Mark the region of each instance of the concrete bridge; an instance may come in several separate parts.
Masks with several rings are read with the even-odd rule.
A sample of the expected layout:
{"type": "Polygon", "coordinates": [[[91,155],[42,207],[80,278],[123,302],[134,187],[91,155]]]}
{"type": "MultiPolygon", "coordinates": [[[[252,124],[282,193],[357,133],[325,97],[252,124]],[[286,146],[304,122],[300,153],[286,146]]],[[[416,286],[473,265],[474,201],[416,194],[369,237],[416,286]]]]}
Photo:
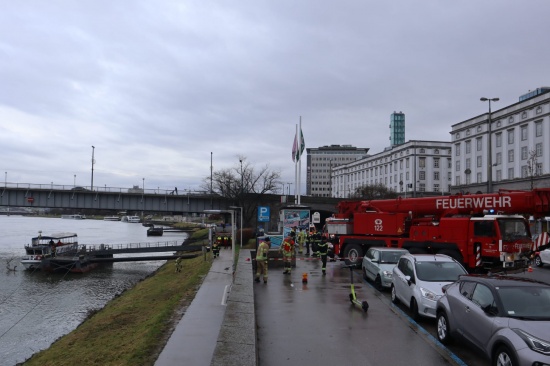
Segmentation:
{"type": "MultiPolygon", "coordinates": [[[[7,183],[4,187],[0,187],[0,207],[15,207],[71,209],[80,210],[86,209],[137,212],[135,211],[181,214],[201,213],[207,210],[226,210],[234,203],[221,196],[202,191],[189,191],[179,192],[157,189],[143,190],[135,187],[131,188],[96,187],[92,190],[85,187],[20,183],[7,183]]],[[[342,199],[314,197],[302,197],[301,204],[310,207],[312,211],[334,212],[336,204],[342,199]]],[[[281,195],[263,195],[261,205],[270,206],[273,212],[286,205],[281,199],[281,195]]]]}

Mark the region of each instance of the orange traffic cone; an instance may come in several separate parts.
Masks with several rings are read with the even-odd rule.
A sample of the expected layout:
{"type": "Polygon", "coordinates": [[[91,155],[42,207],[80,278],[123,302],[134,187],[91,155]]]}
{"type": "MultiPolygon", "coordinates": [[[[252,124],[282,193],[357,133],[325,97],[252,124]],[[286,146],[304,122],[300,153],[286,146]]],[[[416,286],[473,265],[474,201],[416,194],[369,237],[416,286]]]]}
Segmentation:
{"type": "Polygon", "coordinates": [[[308,275],[305,271],[302,275],[302,283],[307,283],[308,281],[308,275]]]}
{"type": "Polygon", "coordinates": [[[528,271],[529,272],[533,272],[532,266],[530,265],[529,264],[528,271]]]}

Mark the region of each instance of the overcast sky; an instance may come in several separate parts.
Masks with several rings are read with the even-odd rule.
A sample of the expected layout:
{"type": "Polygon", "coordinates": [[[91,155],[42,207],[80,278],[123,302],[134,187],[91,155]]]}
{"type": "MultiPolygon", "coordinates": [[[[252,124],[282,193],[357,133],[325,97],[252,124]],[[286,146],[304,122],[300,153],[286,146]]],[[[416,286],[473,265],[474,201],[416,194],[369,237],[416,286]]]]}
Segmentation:
{"type": "MultiPolygon", "coordinates": [[[[268,164],[271,169],[281,171],[283,182],[294,182],[294,168],[291,153],[295,130],[301,116],[306,148],[343,143],[370,149],[372,155],[389,146],[389,117],[395,110],[406,114],[406,140],[450,141],[451,125],[487,112],[488,105],[479,101],[479,97],[500,98],[493,111],[517,102],[519,95],[541,86],[550,86],[550,0],[378,1],[364,0],[242,0],[152,1],[130,0],[48,1],[0,0],[0,168],[8,182],[74,185],[91,186],[92,149],[95,145],[94,186],[129,187],[145,184],[145,189],[198,189],[209,174],[212,155],[214,170],[240,166],[239,156],[258,169],[268,164]]],[[[302,182],[305,186],[305,158],[302,167],[302,182]]]]}

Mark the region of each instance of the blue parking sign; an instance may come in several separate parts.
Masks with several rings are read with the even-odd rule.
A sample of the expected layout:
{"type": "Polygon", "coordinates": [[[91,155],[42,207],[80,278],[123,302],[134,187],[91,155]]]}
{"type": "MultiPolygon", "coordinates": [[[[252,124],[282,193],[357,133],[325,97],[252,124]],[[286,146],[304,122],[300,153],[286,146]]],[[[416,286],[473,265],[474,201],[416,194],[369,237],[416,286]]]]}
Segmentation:
{"type": "Polygon", "coordinates": [[[257,221],[260,222],[269,222],[270,220],[270,208],[267,206],[258,206],[257,221]]]}

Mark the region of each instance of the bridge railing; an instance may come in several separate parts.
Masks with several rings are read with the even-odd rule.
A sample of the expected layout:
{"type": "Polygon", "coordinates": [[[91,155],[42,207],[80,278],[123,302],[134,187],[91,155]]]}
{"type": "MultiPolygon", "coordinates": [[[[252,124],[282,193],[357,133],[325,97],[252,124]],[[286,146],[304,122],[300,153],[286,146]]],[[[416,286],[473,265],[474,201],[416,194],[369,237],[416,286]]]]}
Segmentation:
{"type": "Polygon", "coordinates": [[[209,191],[197,190],[190,190],[182,189],[178,190],[174,189],[160,189],[159,187],[155,189],[147,188],[145,189],[137,187],[128,188],[126,187],[122,187],[94,186],[92,190],[92,186],[64,185],[55,184],[52,182],[48,184],[25,183],[5,182],[2,185],[0,182],[0,188],[32,189],[43,190],[60,190],[64,191],[87,192],[125,193],[144,194],[175,195],[183,196],[194,195],[202,195],[209,194],[209,191]]]}
{"type": "Polygon", "coordinates": [[[117,251],[133,249],[143,249],[147,248],[160,249],[160,250],[167,247],[182,246],[183,244],[177,241],[167,241],[163,242],[140,242],[136,243],[116,244],[79,244],[79,252],[109,251],[117,251]]]}

